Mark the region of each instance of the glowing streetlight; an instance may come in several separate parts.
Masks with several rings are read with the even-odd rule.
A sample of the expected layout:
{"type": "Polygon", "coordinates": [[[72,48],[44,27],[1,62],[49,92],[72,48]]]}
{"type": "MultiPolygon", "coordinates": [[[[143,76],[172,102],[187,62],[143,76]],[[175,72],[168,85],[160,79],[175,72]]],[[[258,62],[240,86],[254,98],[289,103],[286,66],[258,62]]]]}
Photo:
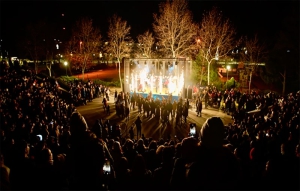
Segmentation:
{"type": "Polygon", "coordinates": [[[64,64],[66,68],[66,76],[68,76],[67,73],[67,66],[68,64],[65,60],[64,64]]]}
{"type": "Polygon", "coordinates": [[[228,78],[228,70],[230,69],[230,65],[227,65],[226,69],[227,73],[227,77],[226,88],[227,90],[228,78]]]}

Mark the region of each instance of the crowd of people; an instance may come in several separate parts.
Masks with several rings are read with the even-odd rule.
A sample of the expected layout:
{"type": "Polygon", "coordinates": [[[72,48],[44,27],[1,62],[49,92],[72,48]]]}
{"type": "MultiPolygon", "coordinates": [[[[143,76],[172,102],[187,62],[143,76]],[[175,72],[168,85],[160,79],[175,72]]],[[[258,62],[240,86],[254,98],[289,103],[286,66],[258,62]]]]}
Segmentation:
{"type": "MultiPolygon", "coordinates": [[[[198,133],[200,138],[188,137],[181,139],[165,139],[155,140],[150,137],[142,137],[138,139],[122,137],[119,128],[111,128],[113,122],[98,120],[93,127],[88,127],[84,117],[76,109],[76,99],[66,96],[56,83],[52,83],[46,78],[42,79],[29,70],[24,71],[11,68],[1,68],[1,99],[0,112],[1,134],[1,153],[0,157],[1,171],[1,190],[75,190],[79,189],[88,190],[194,190],[261,189],[273,189],[299,190],[299,161],[300,157],[299,136],[299,112],[300,96],[299,92],[281,96],[271,92],[265,95],[255,93],[249,94],[240,94],[233,90],[225,92],[222,98],[225,104],[228,100],[232,100],[239,105],[230,109],[233,119],[232,124],[224,124],[219,117],[208,118],[198,133]],[[258,107],[257,112],[248,113],[258,107]]],[[[79,94],[78,87],[88,88],[87,100],[92,101],[101,91],[85,85],[71,84],[73,97],[79,94]]],[[[199,95],[199,99],[204,99],[203,95],[199,95]]],[[[139,103],[135,101],[140,112],[139,103]]],[[[151,109],[147,116],[152,115],[151,109]]],[[[183,106],[189,104],[182,102],[183,106]]]]}
{"type": "Polygon", "coordinates": [[[109,101],[110,88],[104,85],[94,84],[93,81],[90,80],[89,79],[87,83],[82,83],[81,81],[77,80],[76,81],[74,80],[73,82],[69,82],[68,84],[70,88],[69,92],[70,94],[70,99],[74,102],[75,106],[86,105],[88,101],[89,102],[91,102],[94,100],[92,99],[98,98],[102,96],[108,101],[109,101]]]}

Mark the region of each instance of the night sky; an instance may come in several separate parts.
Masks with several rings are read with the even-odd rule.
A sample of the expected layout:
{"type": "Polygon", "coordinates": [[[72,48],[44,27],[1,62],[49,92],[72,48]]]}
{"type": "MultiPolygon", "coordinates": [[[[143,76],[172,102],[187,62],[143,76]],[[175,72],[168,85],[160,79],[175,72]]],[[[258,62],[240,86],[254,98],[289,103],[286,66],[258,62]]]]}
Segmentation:
{"type": "MultiPolygon", "coordinates": [[[[8,49],[13,55],[17,37],[24,31],[26,25],[30,22],[35,22],[42,18],[46,18],[62,26],[66,27],[67,32],[69,32],[75,21],[84,16],[90,16],[94,21],[95,25],[99,27],[105,37],[108,27],[108,18],[115,13],[122,17],[131,27],[131,36],[134,38],[148,29],[152,30],[153,13],[158,11],[158,5],[160,1],[155,0],[147,1],[134,0],[128,1],[113,0],[109,1],[93,0],[95,1],[85,1],[81,0],[73,1],[21,1],[9,0],[11,1],[1,0],[1,31],[0,35],[2,40],[1,45],[1,49],[8,49]],[[65,14],[63,18],[61,14],[65,14]]],[[[222,11],[224,16],[230,19],[236,28],[239,35],[252,35],[257,32],[263,37],[267,37],[275,33],[280,23],[291,7],[295,6],[299,6],[299,1],[226,1],[190,0],[189,5],[190,9],[193,13],[195,22],[200,22],[204,11],[209,11],[213,6],[217,6],[222,11]]]]}

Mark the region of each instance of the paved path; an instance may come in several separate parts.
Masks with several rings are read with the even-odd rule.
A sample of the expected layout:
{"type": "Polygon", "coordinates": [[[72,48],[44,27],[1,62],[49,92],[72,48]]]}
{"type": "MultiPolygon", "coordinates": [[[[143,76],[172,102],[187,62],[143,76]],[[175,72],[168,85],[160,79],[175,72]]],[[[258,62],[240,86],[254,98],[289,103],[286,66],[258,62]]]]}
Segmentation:
{"type": "MultiPolygon", "coordinates": [[[[197,117],[194,107],[189,110],[189,115],[187,119],[187,123],[181,125],[181,127],[175,125],[175,119],[170,118],[172,128],[163,127],[161,123],[156,121],[155,119],[150,119],[143,115],[141,115],[142,125],[142,133],[147,137],[151,137],[155,139],[171,137],[183,138],[188,136],[189,130],[189,123],[196,123],[196,129],[198,133],[206,119],[212,116],[219,116],[222,120],[225,125],[232,122],[231,117],[221,111],[214,109],[202,109],[202,117],[197,117]]],[[[115,110],[115,106],[113,102],[113,97],[110,97],[110,101],[108,102],[110,106],[111,114],[107,115],[104,111],[102,104],[102,98],[97,98],[92,101],[94,102],[88,102],[87,105],[77,107],[77,109],[85,118],[89,126],[92,127],[97,119],[109,119],[111,124],[119,124],[122,130],[122,134],[125,138],[129,136],[129,129],[133,124],[138,115],[137,108],[130,111],[130,118],[128,122],[125,121],[125,119],[120,119],[116,114],[115,110]]],[[[135,130],[135,136],[136,134],[136,128],[135,130]]],[[[114,89],[111,90],[114,91],[114,89]]]]}
{"type": "MultiPolygon", "coordinates": [[[[92,79],[90,80],[100,79],[106,81],[117,81],[119,78],[118,70],[117,69],[109,68],[110,69],[106,69],[94,71],[87,73],[84,74],[84,79],[92,79]]],[[[78,74],[72,76],[82,79],[82,74],[78,74]]],[[[125,73],[123,72],[125,71],[121,70],[121,74],[125,73]]]]}

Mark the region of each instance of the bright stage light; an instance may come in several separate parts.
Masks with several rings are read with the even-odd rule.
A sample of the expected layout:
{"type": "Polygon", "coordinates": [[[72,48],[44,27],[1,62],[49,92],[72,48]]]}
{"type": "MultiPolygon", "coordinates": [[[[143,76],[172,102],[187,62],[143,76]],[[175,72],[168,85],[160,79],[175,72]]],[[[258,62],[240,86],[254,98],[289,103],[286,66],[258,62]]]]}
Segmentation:
{"type": "Polygon", "coordinates": [[[139,61],[142,63],[147,63],[145,64],[137,64],[140,62],[137,60],[131,61],[137,65],[134,69],[132,69],[130,74],[128,74],[130,79],[127,81],[130,83],[129,86],[131,92],[143,93],[162,94],[167,95],[165,94],[170,94],[180,96],[184,85],[184,71],[182,67],[182,64],[171,61],[164,61],[156,62],[162,66],[160,67],[155,67],[156,65],[155,61],[151,60],[151,61],[139,61]]]}
{"type": "Polygon", "coordinates": [[[174,92],[176,88],[176,84],[174,83],[172,83],[174,82],[170,80],[168,85],[169,87],[168,86],[169,90],[169,93],[174,93],[174,92]]]}

